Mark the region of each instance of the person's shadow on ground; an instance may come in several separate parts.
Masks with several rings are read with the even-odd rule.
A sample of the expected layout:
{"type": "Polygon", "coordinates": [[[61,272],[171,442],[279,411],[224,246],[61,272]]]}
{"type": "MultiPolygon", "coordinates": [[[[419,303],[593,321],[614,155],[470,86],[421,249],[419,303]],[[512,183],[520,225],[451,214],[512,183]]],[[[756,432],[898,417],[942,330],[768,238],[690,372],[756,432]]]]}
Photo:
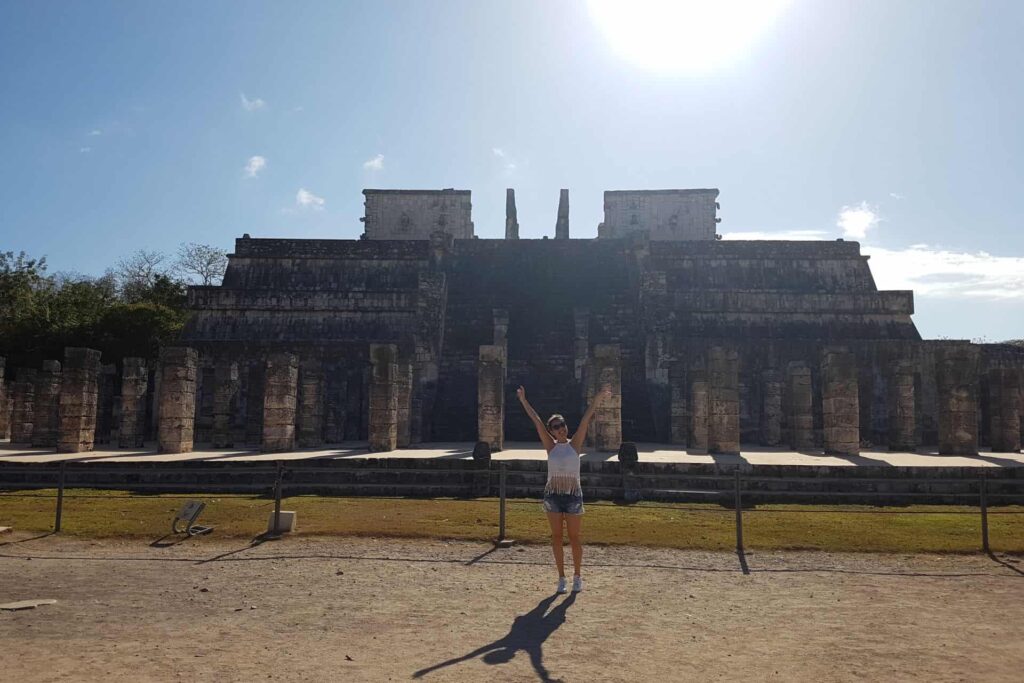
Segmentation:
{"type": "Polygon", "coordinates": [[[516,617],[506,635],[488,644],[463,655],[414,672],[413,678],[419,678],[431,672],[481,656],[484,662],[491,665],[508,663],[521,650],[527,653],[533,667],[542,682],[555,683],[543,663],[542,645],[547,638],[565,622],[566,612],[576,599],[576,593],[572,594],[548,613],[544,614],[558,596],[554,595],[542,600],[536,607],[526,614],[516,617]]]}

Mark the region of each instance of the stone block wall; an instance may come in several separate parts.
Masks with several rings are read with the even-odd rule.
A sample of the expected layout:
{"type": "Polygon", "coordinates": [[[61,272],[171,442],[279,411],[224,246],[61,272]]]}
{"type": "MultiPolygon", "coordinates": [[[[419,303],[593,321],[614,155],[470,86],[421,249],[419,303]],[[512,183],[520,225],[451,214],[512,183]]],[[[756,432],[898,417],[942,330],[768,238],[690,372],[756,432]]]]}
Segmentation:
{"type": "Polygon", "coordinates": [[[936,382],[938,386],[939,448],[940,454],[957,455],[972,455],[978,453],[978,348],[968,344],[949,344],[941,347],[936,354],[936,382]]]}
{"type": "Polygon", "coordinates": [[[739,453],[740,449],[738,355],[736,349],[714,346],[708,352],[708,391],[709,405],[708,428],[708,452],[713,453],[739,453]]]}
{"type": "Polygon", "coordinates": [[[993,452],[1010,452],[1015,453],[1021,451],[1021,370],[1014,368],[991,368],[988,373],[990,426],[991,447],[993,452]]]}
{"type": "Polygon", "coordinates": [[[823,390],[823,426],[824,446],[826,454],[854,455],[860,452],[859,400],[856,357],[845,347],[828,347],[823,353],[821,370],[823,390]]]}
{"type": "Polygon", "coordinates": [[[59,361],[47,360],[42,363],[41,369],[37,372],[33,416],[33,430],[31,443],[33,447],[46,448],[55,448],[58,443],[59,421],[59,404],[61,388],[61,365],[59,361]]]}
{"type": "Polygon", "coordinates": [[[198,373],[198,355],[196,350],[188,347],[163,347],[160,354],[159,412],[158,435],[158,450],[162,453],[186,453],[193,451],[194,443],[195,411],[198,373]]]}
{"type": "Polygon", "coordinates": [[[100,370],[100,352],[92,349],[84,348],[66,348],[64,360],[59,403],[59,432],[57,450],[62,453],[89,452],[94,448],[98,401],[98,386],[100,370]]]}
{"type": "Polygon", "coordinates": [[[604,218],[597,235],[602,238],[621,238],[636,232],[647,232],[652,240],[715,240],[717,225],[718,189],[698,189],[694,190],[610,191],[604,192],[604,218]]]}
{"type": "Polygon", "coordinates": [[[37,370],[19,367],[13,387],[12,398],[13,407],[11,417],[11,442],[15,444],[31,445],[34,427],[34,406],[37,381],[36,380],[37,370]]]}
{"type": "Polygon", "coordinates": [[[149,375],[146,360],[138,357],[125,357],[122,363],[120,417],[118,432],[118,447],[123,448],[140,448],[144,446],[145,434],[145,423],[149,375]]]}
{"type": "Polygon", "coordinates": [[[588,436],[593,435],[593,444],[596,449],[603,452],[616,452],[623,441],[622,426],[622,383],[621,350],[619,344],[597,344],[594,348],[590,386],[590,400],[607,385],[613,396],[595,409],[588,436]]]}
{"type": "Polygon", "coordinates": [[[433,232],[442,231],[450,234],[457,239],[471,239],[474,235],[473,224],[471,216],[471,192],[467,190],[378,190],[368,189],[363,191],[365,199],[365,214],[362,219],[368,240],[427,240],[433,232]]]}
{"type": "Polygon", "coordinates": [[[369,450],[374,451],[390,451],[397,448],[398,436],[398,346],[392,344],[370,344],[371,369],[372,373],[369,398],[369,450]]]}
{"type": "Polygon", "coordinates": [[[488,443],[492,451],[499,451],[503,448],[504,440],[505,390],[506,381],[505,358],[505,347],[500,345],[481,345],[479,351],[478,374],[478,440],[488,443]]]}
{"type": "Polygon", "coordinates": [[[265,452],[287,452],[295,449],[295,431],[297,415],[297,400],[299,369],[298,360],[294,354],[279,353],[269,356],[266,362],[265,379],[263,398],[263,433],[261,449],[265,452]]]}

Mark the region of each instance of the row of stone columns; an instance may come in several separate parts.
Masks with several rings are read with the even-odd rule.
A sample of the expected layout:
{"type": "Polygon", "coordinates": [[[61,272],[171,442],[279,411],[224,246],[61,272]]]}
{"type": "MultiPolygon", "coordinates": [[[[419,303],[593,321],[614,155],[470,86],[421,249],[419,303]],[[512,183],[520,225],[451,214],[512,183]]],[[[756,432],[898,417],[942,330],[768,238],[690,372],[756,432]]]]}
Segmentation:
{"type": "MultiPolygon", "coordinates": [[[[695,450],[716,453],[739,452],[738,358],[734,350],[712,346],[705,362],[698,362],[687,374],[679,363],[669,371],[672,442],[688,445],[695,450]]],[[[784,443],[796,451],[815,449],[813,372],[807,362],[788,363],[784,375],[776,369],[765,370],[761,376],[763,382],[760,433],[762,445],[775,446],[784,443]]],[[[939,398],[939,452],[943,454],[977,454],[977,348],[965,346],[940,350],[935,361],[939,398]]],[[[845,347],[825,347],[821,360],[823,448],[827,454],[854,455],[860,450],[860,419],[857,357],[845,347]]],[[[1020,450],[1021,373],[1016,369],[995,368],[989,371],[989,380],[992,445],[994,451],[1014,452],[1020,450]]],[[[891,366],[888,394],[889,447],[893,451],[914,450],[916,444],[915,375],[910,361],[897,361],[891,366]]]]}

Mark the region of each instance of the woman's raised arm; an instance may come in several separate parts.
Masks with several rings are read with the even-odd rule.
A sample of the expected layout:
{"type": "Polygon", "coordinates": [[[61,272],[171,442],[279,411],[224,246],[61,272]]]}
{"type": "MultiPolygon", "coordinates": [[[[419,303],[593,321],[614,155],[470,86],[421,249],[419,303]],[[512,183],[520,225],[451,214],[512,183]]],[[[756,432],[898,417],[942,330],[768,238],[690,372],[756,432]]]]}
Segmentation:
{"type": "Polygon", "coordinates": [[[606,385],[595,396],[585,412],[582,418],[578,429],[571,439],[571,446],[580,454],[594,413],[597,407],[612,397],[610,386],[606,385]]]}
{"type": "Polygon", "coordinates": [[[538,435],[546,451],[550,452],[554,445],[554,440],[548,432],[542,420],[527,400],[524,387],[520,386],[517,390],[517,396],[524,409],[534,425],[538,435]]]}

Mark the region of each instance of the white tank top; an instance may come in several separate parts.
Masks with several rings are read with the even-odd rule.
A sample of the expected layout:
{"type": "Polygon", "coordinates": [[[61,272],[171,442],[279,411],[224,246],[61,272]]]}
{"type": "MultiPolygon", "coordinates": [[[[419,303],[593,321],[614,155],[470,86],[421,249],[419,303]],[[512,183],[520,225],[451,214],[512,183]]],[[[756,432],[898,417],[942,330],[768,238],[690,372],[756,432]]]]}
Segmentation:
{"type": "Polygon", "coordinates": [[[556,443],[548,455],[548,476],[544,494],[550,493],[582,495],[580,476],[580,456],[569,442],[564,443],[556,443]]]}

